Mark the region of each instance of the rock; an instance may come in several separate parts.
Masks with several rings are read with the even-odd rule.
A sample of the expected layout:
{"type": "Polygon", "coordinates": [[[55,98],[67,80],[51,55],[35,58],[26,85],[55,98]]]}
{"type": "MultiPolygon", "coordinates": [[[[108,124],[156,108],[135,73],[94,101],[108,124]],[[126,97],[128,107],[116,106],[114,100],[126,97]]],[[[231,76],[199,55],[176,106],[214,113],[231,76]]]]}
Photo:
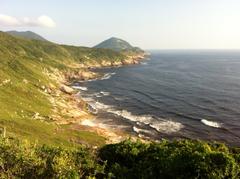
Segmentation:
{"type": "Polygon", "coordinates": [[[121,66],[122,64],[122,62],[120,61],[115,61],[111,64],[114,66],[121,66]]]}
{"type": "Polygon", "coordinates": [[[23,83],[28,84],[28,80],[24,79],[23,78],[23,83]]]}
{"type": "Polygon", "coordinates": [[[106,66],[112,66],[112,63],[110,61],[106,61],[104,59],[101,63],[101,65],[105,67],[106,66]]]}
{"type": "Polygon", "coordinates": [[[45,90],[46,88],[43,84],[41,87],[42,90],[45,90]]]}
{"type": "Polygon", "coordinates": [[[74,93],[74,89],[71,88],[65,85],[62,85],[60,88],[61,91],[67,94],[73,94],[74,93]]]}
{"type": "Polygon", "coordinates": [[[51,90],[56,88],[56,86],[51,83],[49,83],[49,87],[51,90]]]}

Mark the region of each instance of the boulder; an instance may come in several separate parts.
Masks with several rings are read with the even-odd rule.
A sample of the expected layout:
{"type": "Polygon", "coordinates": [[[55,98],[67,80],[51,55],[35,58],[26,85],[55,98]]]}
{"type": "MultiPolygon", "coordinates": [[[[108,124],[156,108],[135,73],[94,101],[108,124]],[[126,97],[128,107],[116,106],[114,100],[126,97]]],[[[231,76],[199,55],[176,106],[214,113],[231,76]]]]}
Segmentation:
{"type": "Polygon", "coordinates": [[[72,89],[72,88],[65,85],[62,85],[60,88],[61,91],[67,94],[73,94],[74,93],[74,89],[72,89]]]}

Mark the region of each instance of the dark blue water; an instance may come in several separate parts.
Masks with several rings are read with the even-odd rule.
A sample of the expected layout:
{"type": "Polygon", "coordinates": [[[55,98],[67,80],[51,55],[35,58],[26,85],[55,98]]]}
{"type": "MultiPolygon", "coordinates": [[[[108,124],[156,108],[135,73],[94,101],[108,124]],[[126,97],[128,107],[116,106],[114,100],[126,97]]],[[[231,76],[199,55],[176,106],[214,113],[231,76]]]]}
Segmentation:
{"type": "Polygon", "coordinates": [[[91,98],[90,102],[99,110],[98,120],[104,124],[114,128],[120,128],[132,134],[145,138],[161,139],[162,138],[188,138],[214,140],[226,142],[232,145],[240,145],[240,51],[152,51],[150,58],[139,65],[129,66],[118,68],[110,68],[98,70],[100,72],[109,74],[102,80],[80,83],[81,86],[86,86],[89,90],[80,94],[84,97],[91,98]]]}

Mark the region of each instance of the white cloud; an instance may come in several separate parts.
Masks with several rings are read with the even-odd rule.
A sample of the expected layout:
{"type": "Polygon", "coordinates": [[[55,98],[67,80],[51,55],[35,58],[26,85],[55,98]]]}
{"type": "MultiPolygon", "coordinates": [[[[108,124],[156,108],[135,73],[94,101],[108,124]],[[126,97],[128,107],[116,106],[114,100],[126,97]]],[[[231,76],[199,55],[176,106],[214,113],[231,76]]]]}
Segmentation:
{"type": "Polygon", "coordinates": [[[27,17],[22,18],[18,18],[10,16],[4,14],[0,14],[0,25],[5,26],[25,27],[34,27],[32,26],[39,27],[47,27],[52,28],[56,26],[56,23],[49,17],[45,15],[43,15],[35,19],[27,17]]]}
{"type": "Polygon", "coordinates": [[[56,25],[56,24],[50,17],[43,15],[44,16],[40,16],[38,19],[39,26],[40,25],[47,27],[55,27],[56,25]]]}
{"type": "Polygon", "coordinates": [[[1,14],[0,15],[0,24],[8,26],[16,26],[20,25],[20,24],[19,20],[13,17],[7,15],[1,14]]]}

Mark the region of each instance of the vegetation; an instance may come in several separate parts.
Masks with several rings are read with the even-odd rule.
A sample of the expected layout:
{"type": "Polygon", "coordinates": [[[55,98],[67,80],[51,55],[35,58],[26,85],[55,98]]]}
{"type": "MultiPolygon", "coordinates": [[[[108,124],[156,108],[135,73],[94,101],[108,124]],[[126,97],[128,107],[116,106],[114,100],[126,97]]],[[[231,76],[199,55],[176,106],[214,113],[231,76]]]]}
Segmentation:
{"type": "Polygon", "coordinates": [[[36,144],[32,144],[27,141],[20,141],[12,139],[0,139],[0,178],[61,178],[84,178],[97,176],[103,173],[104,165],[99,165],[97,162],[99,161],[95,158],[94,151],[83,146],[75,149],[66,149],[59,147],[52,147],[44,145],[40,146],[36,144]]]}
{"type": "Polygon", "coordinates": [[[159,143],[151,143],[133,142],[129,140],[116,144],[107,145],[97,150],[80,146],[74,149],[67,149],[59,147],[55,147],[44,145],[32,144],[27,141],[19,141],[14,139],[0,138],[0,178],[91,178],[166,178],[199,178],[210,179],[214,178],[218,179],[223,178],[240,178],[240,149],[231,149],[222,144],[216,143],[210,144],[205,142],[185,140],[170,142],[165,140],[159,143]]]}
{"type": "Polygon", "coordinates": [[[33,141],[37,140],[41,143],[62,146],[76,146],[69,140],[87,143],[91,145],[101,145],[104,143],[105,139],[91,132],[74,130],[69,131],[72,126],[64,125],[58,126],[52,121],[53,105],[50,100],[51,95],[50,95],[44,91],[51,86],[58,88],[56,81],[50,78],[48,74],[53,74],[57,72],[76,71],[80,70],[79,67],[79,63],[83,64],[94,65],[100,64],[104,61],[120,61],[127,57],[122,54],[110,50],[98,49],[94,49],[83,47],[76,47],[63,45],[59,45],[45,41],[31,40],[15,37],[3,32],[0,32],[0,128],[6,127],[7,131],[7,135],[22,138],[26,138],[33,141]]]}
{"type": "Polygon", "coordinates": [[[9,31],[5,32],[7,33],[14,36],[19,37],[30,39],[35,40],[47,41],[46,39],[39,35],[33,32],[29,31],[25,31],[21,32],[17,31],[9,31]]]}
{"type": "Polygon", "coordinates": [[[127,42],[123,40],[118,38],[113,37],[111,38],[106,40],[102,42],[94,47],[95,48],[109,49],[119,52],[123,52],[128,55],[136,55],[138,53],[144,53],[144,51],[137,47],[134,47],[127,42]]]}

